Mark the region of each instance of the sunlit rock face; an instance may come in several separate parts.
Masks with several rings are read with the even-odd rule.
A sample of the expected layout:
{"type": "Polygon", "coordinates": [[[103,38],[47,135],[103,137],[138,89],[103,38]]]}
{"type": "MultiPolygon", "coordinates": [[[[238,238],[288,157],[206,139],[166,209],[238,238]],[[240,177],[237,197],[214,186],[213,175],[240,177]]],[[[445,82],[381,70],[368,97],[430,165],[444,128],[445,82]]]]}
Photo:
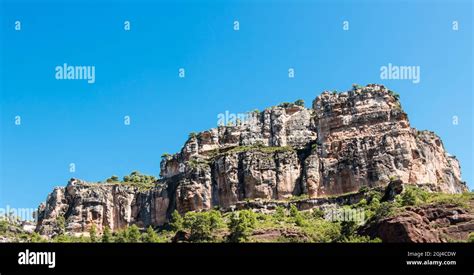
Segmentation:
{"type": "Polygon", "coordinates": [[[181,213],[203,210],[217,207],[228,209],[247,199],[284,200],[304,194],[314,198],[340,195],[367,187],[386,186],[391,180],[398,179],[407,184],[421,185],[432,191],[451,193],[459,193],[467,190],[465,183],[461,181],[460,165],[456,158],[447,153],[440,138],[430,131],[419,131],[410,127],[407,115],[403,110],[397,96],[382,85],[371,84],[365,87],[357,87],[342,93],[324,92],[313,101],[311,110],[294,104],[285,104],[252,113],[251,119],[228,126],[222,126],[191,135],[179,153],[162,157],[160,178],[152,190],[145,190],[113,184],[88,184],[78,181],[70,182],[66,188],[56,188],[48,197],[46,203],[40,206],[37,230],[48,235],[55,231],[56,218],[61,215],[65,216],[67,230],[73,232],[85,232],[93,224],[101,230],[108,225],[113,231],[133,223],[143,226],[164,224],[175,209],[181,213]]]}

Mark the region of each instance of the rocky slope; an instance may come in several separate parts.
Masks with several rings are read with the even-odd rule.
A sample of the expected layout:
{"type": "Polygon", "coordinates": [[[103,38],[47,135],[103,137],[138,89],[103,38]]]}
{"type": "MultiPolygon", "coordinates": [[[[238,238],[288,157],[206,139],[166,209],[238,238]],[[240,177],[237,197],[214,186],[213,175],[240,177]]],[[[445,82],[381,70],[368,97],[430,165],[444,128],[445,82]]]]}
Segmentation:
{"type": "Polygon", "coordinates": [[[143,226],[164,224],[174,209],[183,212],[219,207],[224,210],[231,209],[245,201],[255,199],[280,201],[304,194],[310,198],[322,198],[357,191],[362,187],[385,186],[396,177],[406,184],[417,184],[436,192],[455,193],[466,191],[466,185],[462,182],[459,161],[445,151],[442,141],[434,133],[411,128],[406,114],[402,109],[397,95],[381,85],[372,84],[365,87],[357,87],[345,93],[324,92],[314,100],[311,110],[291,103],[252,113],[252,119],[229,126],[222,126],[190,136],[179,153],[164,156],[161,161],[161,178],[152,189],[144,190],[131,186],[112,184],[89,184],[74,179],[65,187],[56,188],[39,208],[37,230],[43,234],[53,234],[57,229],[57,217],[64,216],[67,230],[71,232],[84,232],[94,223],[100,231],[105,225],[114,230],[133,224],[143,226]]]}
{"type": "Polygon", "coordinates": [[[466,240],[471,232],[474,232],[474,201],[470,201],[469,207],[463,207],[453,204],[438,205],[434,204],[415,207],[408,207],[401,213],[392,217],[382,219],[362,230],[361,234],[379,238],[384,242],[454,242],[466,240]]]}

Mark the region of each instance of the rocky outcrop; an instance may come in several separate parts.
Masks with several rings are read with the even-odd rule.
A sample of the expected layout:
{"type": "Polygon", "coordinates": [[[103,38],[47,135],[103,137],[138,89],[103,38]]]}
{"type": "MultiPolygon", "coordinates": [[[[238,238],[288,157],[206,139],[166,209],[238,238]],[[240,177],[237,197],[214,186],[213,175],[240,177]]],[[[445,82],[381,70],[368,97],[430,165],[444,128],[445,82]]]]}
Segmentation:
{"type": "Polygon", "coordinates": [[[191,135],[178,154],[164,156],[161,161],[161,177],[154,188],[145,192],[128,187],[113,185],[70,184],[65,188],[56,188],[41,208],[38,230],[45,233],[52,228],[58,215],[64,215],[67,219],[67,229],[76,232],[84,231],[93,222],[100,228],[106,225],[115,230],[131,223],[158,225],[165,223],[171,212],[176,208],[180,213],[217,207],[227,209],[249,199],[274,200],[285,200],[296,195],[307,194],[309,198],[316,199],[358,191],[362,187],[382,187],[397,179],[405,183],[424,185],[427,189],[438,192],[457,193],[468,190],[461,179],[459,162],[446,152],[440,138],[431,132],[417,130],[410,127],[407,115],[402,109],[397,95],[381,85],[371,84],[365,87],[355,87],[349,91],[340,93],[324,92],[314,100],[311,110],[291,103],[252,113],[249,120],[236,122],[233,126],[222,126],[191,135]]]}
{"type": "Polygon", "coordinates": [[[106,226],[113,230],[121,229],[131,224],[136,224],[143,226],[162,224],[166,221],[169,202],[166,189],[159,187],[144,191],[140,191],[139,188],[135,187],[117,184],[91,184],[77,180],[71,179],[67,186],[55,188],[48,197],[45,204],[40,205],[38,212],[38,217],[37,230],[40,234],[47,235],[53,235],[57,234],[62,230],[72,233],[78,233],[87,232],[94,225],[100,233],[106,226]],[[65,217],[63,222],[60,217],[65,217]]]}
{"type": "Polygon", "coordinates": [[[456,205],[451,205],[430,205],[419,207],[409,207],[402,212],[392,217],[383,219],[363,229],[362,234],[367,234],[373,238],[378,237],[384,242],[444,242],[463,241],[467,239],[470,232],[474,232],[474,214],[472,207],[460,207],[456,205]]]}

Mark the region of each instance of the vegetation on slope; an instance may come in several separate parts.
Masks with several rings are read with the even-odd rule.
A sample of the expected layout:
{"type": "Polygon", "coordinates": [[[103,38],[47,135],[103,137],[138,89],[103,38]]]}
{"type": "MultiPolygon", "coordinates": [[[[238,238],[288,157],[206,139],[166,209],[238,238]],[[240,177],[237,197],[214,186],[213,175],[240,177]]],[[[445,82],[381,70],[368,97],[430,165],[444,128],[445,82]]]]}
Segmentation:
{"type": "MultiPolygon", "coordinates": [[[[431,193],[415,186],[407,185],[403,193],[396,195],[394,199],[389,201],[382,201],[383,192],[379,190],[370,190],[364,189],[365,198],[355,204],[342,206],[342,210],[353,210],[362,211],[365,223],[359,223],[353,220],[340,220],[328,218],[327,212],[317,208],[300,212],[293,203],[287,208],[279,206],[271,212],[259,213],[249,210],[242,210],[224,213],[214,209],[200,212],[188,212],[181,216],[176,210],[172,213],[170,223],[157,229],[151,227],[138,228],[135,224],[112,233],[110,228],[105,228],[101,235],[95,226],[91,226],[88,233],[81,236],[72,236],[66,232],[62,221],[58,219],[58,226],[63,227],[59,234],[48,241],[36,233],[24,233],[18,225],[10,223],[5,219],[0,221],[0,237],[7,237],[10,241],[21,242],[116,242],[122,243],[135,242],[251,242],[380,242],[380,239],[371,239],[367,236],[362,236],[357,233],[360,227],[387,217],[393,216],[403,211],[408,207],[421,206],[431,204],[440,205],[445,204],[456,205],[467,209],[473,206],[474,193],[453,194],[431,193]]],[[[474,242],[474,236],[472,232],[466,241],[474,242]]]]}

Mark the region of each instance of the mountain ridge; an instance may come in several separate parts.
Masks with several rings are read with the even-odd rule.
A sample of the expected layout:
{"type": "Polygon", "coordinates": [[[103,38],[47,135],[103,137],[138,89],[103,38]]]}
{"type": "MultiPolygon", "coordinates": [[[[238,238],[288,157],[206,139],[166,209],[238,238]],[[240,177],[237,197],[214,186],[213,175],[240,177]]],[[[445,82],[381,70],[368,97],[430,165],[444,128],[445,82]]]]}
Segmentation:
{"type": "Polygon", "coordinates": [[[180,152],[172,155],[164,154],[160,164],[160,177],[152,187],[142,191],[138,186],[89,184],[72,178],[67,186],[55,188],[38,210],[37,231],[45,235],[53,235],[57,230],[57,217],[65,217],[67,231],[74,233],[87,232],[93,223],[101,232],[106,226],[115,231],[135,223],[142,227],[163,225],[168,222],[172,212],[176,210],[180,213],[218,208],[229,211],[248,200],[283,201],[303,195],[310,199],[320,199],[358,192],[362,188],[384,188],[391,182],[399,180],[405,184],[418,185],[430,191],[455,194],[467,191],[466,185],[461,179],[460,165],[457,159],[446,152],[440,138],[431,131],[419,131],[410,127],[407,114],[403,111],[397,94],[381,85],[371,84],[364,87],[354,85],[352,90],[340,93],[327,91],[315,98],[310,109],[294,104],[285,104],[268,108],[261,112],[254,112],[255,119],[215,128],[190,135],[180,152]]]}

